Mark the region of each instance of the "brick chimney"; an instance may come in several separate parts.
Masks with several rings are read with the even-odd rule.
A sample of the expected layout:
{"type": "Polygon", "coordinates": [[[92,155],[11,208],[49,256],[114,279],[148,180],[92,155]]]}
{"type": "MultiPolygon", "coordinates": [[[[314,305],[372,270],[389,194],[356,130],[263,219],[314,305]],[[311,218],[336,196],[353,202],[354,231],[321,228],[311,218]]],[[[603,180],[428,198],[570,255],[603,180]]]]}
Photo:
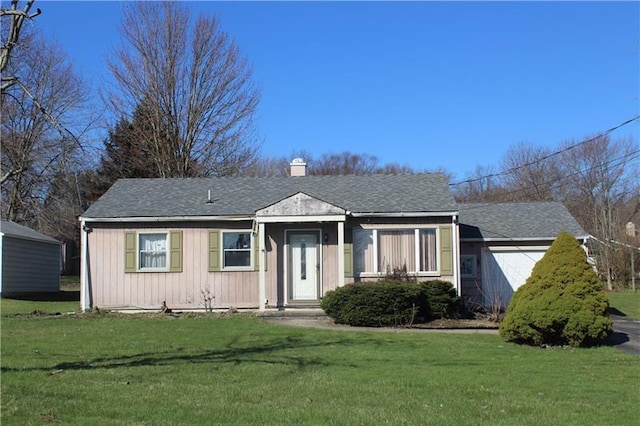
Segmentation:
{"type": "Polygon", "coordinates": [[[290,173],[292,177],[299,176],[306,176],[306,167],[307,165],[303,158],[294,158],[290,164],[291,169],[290,173]]]}

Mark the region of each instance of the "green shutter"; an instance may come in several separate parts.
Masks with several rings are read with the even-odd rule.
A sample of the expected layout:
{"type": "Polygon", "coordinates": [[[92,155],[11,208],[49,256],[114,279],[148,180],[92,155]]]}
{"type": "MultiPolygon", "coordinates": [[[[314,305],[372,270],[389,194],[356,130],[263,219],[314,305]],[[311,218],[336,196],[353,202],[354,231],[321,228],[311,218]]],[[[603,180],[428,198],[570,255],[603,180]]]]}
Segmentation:
{"type": "Polygon", "coordinates": [[[454,266],[453,259],[453,249],[452,228],[449,226],[441,226],[440,229],[440,259],[441,263],[440,268],[440,275],[453,275],[453,270],[454,266]]]}
{"type": "Polygon", "coordinates": [[[344,245],[344,277],[353,277],[353,243],[349,243],[345,242],[344,245]]]}
{"type": "Polygon", "coordinates": [[[208,262],[208,269],[210,272],[215,271],[219,271],[221,268],[220,262],[221,260],[220,237],[220,230],[213,230],[209,232],[208,262]]]}
{"type": "Polygon", "coordinates": [[[253,245],[254,261],[254,271],[258,271],[259,269],[260,256],[259,245],[259,239],[258,235],[252,236],[251,241],[253,245]]]}
{"type": "Polygon", "coordinates": [[[170,231],[170,272],[182,272],[182,231],[170,231]]]}
{"type": "Polygon", "coordinates": [[[346,229],[344,235],[344,277],[354,277],[353,262],[353,229],[346,229]]]}
{"type": "Polygon", "coordinates": [[[136,239],[136,232],[125,232],[125,273],[137,272],[137,265],[136,258],[137,260],[136,239]]]}

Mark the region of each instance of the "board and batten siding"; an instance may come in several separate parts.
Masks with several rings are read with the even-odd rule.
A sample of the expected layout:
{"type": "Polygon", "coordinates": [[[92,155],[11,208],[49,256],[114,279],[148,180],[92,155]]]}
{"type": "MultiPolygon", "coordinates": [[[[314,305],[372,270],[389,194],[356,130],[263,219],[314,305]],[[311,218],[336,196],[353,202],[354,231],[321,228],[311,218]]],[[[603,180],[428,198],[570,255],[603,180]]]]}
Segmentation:
{"type": "Polygon", "coordinates": [[[212,228],[197,228],[190,224],[180,224],[174,223],[167,227],[147,226],[132,228],[121,228],[105,225],[93,225],[92,231],[88,236],[88,250],[92,305],[99,308],[116,309],[160,309],[164,301],[170,309],[201,309],[205,307],[203,294],[208,293],[214,296],[213,308],[256,308],[258,304],[258,273],[254,271],[229,271],[209,272],[208,258],[209,250],[209,233],[212,228]],[[181,231],[182,243],[182,265],[180,272],[125,272],[125,240],[127,232],[162,232],[181,231]]]}
{"type": "Polygon", "coordinates": [[[59,243],[38,241],[12,237],[5,234],[2,238],[2,277],[1,290],[3,295],[34,292],[58,292],[60,287],[60,272],[61,252],[59,243]]]}

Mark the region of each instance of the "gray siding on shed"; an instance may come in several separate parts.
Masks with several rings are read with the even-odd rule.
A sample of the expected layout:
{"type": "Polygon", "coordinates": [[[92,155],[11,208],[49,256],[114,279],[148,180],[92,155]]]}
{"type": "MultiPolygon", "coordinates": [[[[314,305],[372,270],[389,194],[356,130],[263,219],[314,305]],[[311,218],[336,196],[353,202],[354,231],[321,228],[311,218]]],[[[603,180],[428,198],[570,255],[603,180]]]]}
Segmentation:
{"type": "Polygon", "coordinates": [[[2,295],[35,292],[58,292],[60,287],[60,245],[55,243],[18,238],[6,235],[2,236],[2,268],[1,287],[2,295]]]}

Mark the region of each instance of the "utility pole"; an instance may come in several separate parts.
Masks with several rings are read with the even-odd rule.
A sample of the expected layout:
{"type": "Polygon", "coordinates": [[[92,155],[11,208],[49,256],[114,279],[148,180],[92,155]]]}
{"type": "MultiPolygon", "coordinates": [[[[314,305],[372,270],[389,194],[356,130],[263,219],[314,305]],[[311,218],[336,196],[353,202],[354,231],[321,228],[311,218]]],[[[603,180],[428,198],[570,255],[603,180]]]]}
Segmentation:
{"type": "Polygon", "coordinates": [[[636,245],[637,242],[636,237],[636,233],[635,224],[632,222],[628,222],[626,226],[626,231],[627,235],[633,238],[632,244],[633,248],[630,253],[631,259],[630,263],[631,269],[631,287],[633,292],[636,293],[636,288],[635,281],[636,277],[635,264],[634,265],[636,250],[637,250],[636,245]]]}

